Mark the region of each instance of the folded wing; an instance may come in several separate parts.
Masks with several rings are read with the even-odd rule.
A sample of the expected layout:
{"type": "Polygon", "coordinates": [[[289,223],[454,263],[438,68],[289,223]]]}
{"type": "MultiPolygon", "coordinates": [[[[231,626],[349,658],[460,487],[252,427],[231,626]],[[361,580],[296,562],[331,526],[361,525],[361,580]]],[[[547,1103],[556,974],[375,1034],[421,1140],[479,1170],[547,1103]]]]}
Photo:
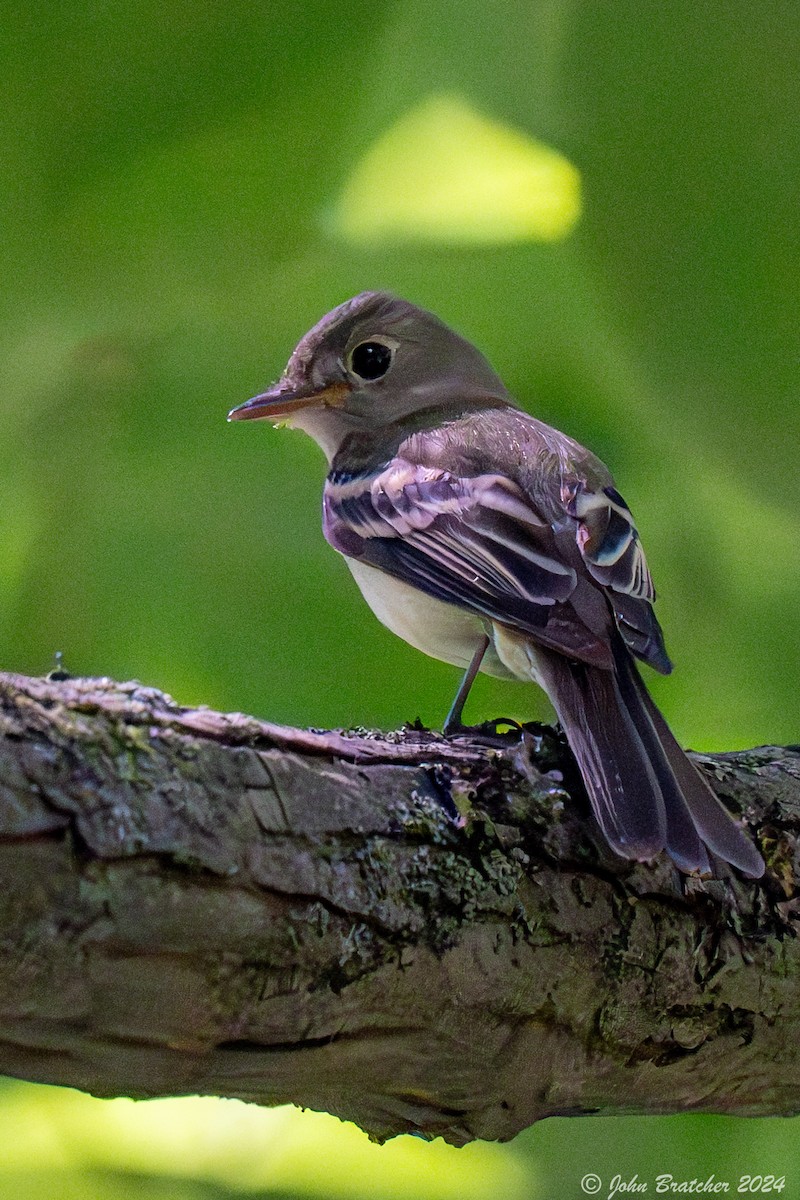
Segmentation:
{"type": "Polygon", "coordinates": [[[326,537],[339,551],[392,574],[437,598],[480,613],[531,634],[538,642],[585,662],[611,667],[609,608],[600,593],[619,594],[618,603],[611,601],[619,627],[634,651],[649,659],[654,649],[666,657],[651,607],[652,585],[634,527],[621,528],[614,501],[605,497],[610,514],[604,525],[600,504],[590,504],[585,493],[566,496],[563,529],[557,530],[522,489],[506,476],[488,473],[465,477],[398,456],[374,471],[356,475],[333,472],[325,488],[324,517],[326,537]]]}

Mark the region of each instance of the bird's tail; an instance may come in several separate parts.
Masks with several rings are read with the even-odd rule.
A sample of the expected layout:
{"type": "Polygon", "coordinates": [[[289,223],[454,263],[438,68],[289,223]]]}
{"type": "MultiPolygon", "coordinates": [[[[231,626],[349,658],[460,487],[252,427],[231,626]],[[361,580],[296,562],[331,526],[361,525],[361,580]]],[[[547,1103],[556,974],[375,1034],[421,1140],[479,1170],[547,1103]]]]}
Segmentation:
{"type": "Polygon", "coordinates": [[[764,862],[750,839],[718,800],[711,788],[680,747],[649,694],[630,653],[621,644],[615,648],[616,671],[569,661],[560,655],[537,648],[538,667],[576,759],[597,820],[610,845],[624,857],[645,860],[665,849],[682,872],[710,872],[709,850],[754,879],[764,874],[764,862]]]}

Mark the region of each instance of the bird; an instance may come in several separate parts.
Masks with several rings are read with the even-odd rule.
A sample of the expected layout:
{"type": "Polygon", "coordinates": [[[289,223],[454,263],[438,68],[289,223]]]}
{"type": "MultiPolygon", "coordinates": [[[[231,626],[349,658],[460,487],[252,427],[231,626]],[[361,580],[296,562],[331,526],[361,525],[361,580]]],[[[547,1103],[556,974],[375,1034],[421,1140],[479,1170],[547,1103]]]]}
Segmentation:
{"type": "Polygon", "coordinates": [[[384,625],[423,653],[466,671],[442,732],[464,733],[463,708],[477,672],[538,683],[548,694],[580,772],[597,824],[610,847],[622,858],[647,862],[665,852],[683,875],[712,875],[711,854],[754,880],[764,874],[764,861],[752,841],[681,748],[646,688],[636,660],[666,675],[673,669],[653,607],[655,591],[634,520],[607,467],[583,445],[521,409],[483,353],[433,314],[385,291],[364,291],[331,310],[298,342],[278,383],[230,411],[229,421],[264,419],[304,431],[322,448],[329,466],[323,494],[323,533],[329,544],[342,555],[369,606],[384,625]]]}

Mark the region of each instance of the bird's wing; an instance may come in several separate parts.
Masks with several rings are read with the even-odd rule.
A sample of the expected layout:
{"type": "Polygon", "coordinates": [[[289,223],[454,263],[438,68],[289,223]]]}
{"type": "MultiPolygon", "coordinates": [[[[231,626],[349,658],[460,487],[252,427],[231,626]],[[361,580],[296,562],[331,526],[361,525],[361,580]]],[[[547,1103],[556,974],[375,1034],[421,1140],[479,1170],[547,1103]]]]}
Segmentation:
{"type": "Polygon", "coordinates": [[[670,673],[671,667],[661,631],[652,609],[656,594],[641,543],[629,508],[617,489],[588,474],[586,478],[567,475],[561,479],[560,499],[566,512],[576,520],[576,541],[586,567],[591,577],[605,588],[623,639],[634,654],[662,673],[670,673]]]}
{"type": "Polygon", "coordinates": [[[561,498],[566,512],[577,521],[576,539],[589,572],[598,582],[614,591],[651,602],[655,599],[655,591],[645,557],[630,510],[619,492],[612,486],[592,486],[586,479],[566,478],[561,484],[561,498]]]}
{"type": "Polygon", "coordinates": [[[586,586],[558,548],[554,528],[520,487],[504,475],[487,473],[466,477],[397,456],[374,471],[352,475],[334,470],[327,481],[324,502],[325,537],[342,553],[379,568],[433,596],[530,633],[537,640],[572,657],[597,665],[610,666],[608,607],[592,603],[591,593],[599,599],[599,589],[586,586]]]}

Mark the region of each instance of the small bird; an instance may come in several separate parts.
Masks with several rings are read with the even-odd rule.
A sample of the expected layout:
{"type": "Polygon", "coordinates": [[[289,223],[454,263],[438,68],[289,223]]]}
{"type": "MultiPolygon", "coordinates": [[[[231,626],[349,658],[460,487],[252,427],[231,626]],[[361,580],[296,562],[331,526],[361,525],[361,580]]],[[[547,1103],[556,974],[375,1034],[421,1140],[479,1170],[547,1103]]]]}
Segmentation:
{"type": "Polygon", "coordinates": [[[328,542],[343,555],[367,602],[383,624],[422,652],[466,670],[444,728],[445,734],[464,731],[461,713],[478,670],[501,677],[535,681],[548,693],[577,763],[598,824],[611,847],[624,858],[647,861],[665,849],[682,873],[711,874],[710,852],[756,879],[765,871],[762,857],[678,744],[642,681],[635,658],[666,674],[672,669],[653,607],[655,592],[632,515],[605,464],[577,442],[521,410],[481,352],[432,314],[385,292],[365,291],[334,309],[301,339],[277,385],[230,411],[229,420],[266,419],[303,430],[319,444],[330,463],[323,496],[323,531],[328,542]]]}

